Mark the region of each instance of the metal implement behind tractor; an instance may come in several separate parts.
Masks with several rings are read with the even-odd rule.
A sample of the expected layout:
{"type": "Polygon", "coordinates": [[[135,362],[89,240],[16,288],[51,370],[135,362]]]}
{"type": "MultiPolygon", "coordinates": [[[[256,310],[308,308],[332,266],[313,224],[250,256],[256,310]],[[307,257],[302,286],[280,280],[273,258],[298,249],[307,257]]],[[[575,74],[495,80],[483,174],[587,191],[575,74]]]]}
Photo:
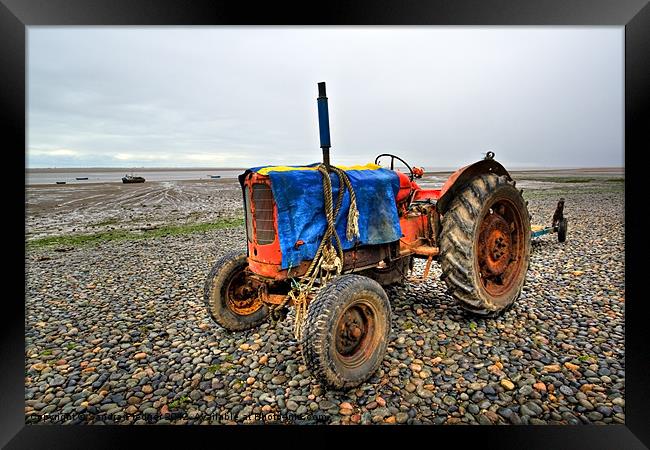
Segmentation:
{"type": "MultiPolygon", "coordinates": [[[[330,136],[325,83],[319,83],[318,109],[323,163],[308,169],[320,172],[326,223],[314,243],[296,240],[296,248],[307,243],[317,249],[312,257],[286,269],[286,248],[281,248],[278,203],[268,171],[248,171],[239,178],[243,188],[247,235],[247,252],[231,252],[216,262],[205,282],[205,300],[208,311],[215,322],[230,331],[252,329],[265,321],[285,319],[289,306],[296,308],[295,329],[307,368],[325,385],[336,388],[349,388],[361,384],[377,370],[385,356],[391,325],[391,305],[382,286],[405,281],[416,257],[427,260],[422,280],[427,278],[433,260],[439,263],[449,292],[466,311],[483,316],[496,316],[511,307],[520,294],[529,264],[532,232],[526,203],[507,170],[488,152],[484,159],[457,170],[440,189],[423,189],[414,181],[423,176],[423,169],[411,166],[395,155],[383,154],[376,157],[375,164],[390,157],[390,175],[399,179],[399,187],[389,200],[396,209],[401,236],[389,242],[344,248],[337,227],[340,220],[346,220],[346,239],[356,239],[364,233],[359,224],[372,223],[372,218],[358,216],[365,205],[357,205],[355,191],[348,172],[329,163],[330,136]],[[395,159],[408,168],[408,174],[395,169],[395,159]],[[349,202],[348,211],[341,211],[344,196],[349,202]],[[338,195],[334,196],[333,179],[337,179],[338,195]]],[[[538,235],[557,231],[561,242],[567,235],[562,200],[550,226],[536,231],[538,235]]]]}

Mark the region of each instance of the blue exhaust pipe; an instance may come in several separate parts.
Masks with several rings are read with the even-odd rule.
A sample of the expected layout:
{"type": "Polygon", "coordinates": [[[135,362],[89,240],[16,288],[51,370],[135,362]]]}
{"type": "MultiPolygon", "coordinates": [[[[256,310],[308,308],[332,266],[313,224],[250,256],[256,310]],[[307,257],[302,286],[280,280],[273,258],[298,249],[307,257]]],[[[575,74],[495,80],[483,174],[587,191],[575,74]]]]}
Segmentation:
{"type": "Polygon", "coordinates": [[[326,94],[326,82],[318,82],[318,91],[319,95],[317,99],[319,123],[320,143],[323,154],[323,162],[326,166],[330,165],[329,149],[331,148],[329,122],[328,101],[326,94]]]}

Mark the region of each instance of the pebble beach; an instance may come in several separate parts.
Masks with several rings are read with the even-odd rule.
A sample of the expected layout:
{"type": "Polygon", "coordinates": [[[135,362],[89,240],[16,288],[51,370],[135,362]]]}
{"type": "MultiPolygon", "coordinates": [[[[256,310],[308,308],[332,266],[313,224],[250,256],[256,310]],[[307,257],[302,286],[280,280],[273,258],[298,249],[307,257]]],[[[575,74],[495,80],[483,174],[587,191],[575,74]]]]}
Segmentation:
{"type": "MultiPolygon", "coordinates": [[[[584,182],[564,182],[555,179],[520,181],[534,223],[548,224],[559,197],[565,197],[569,229],[566,243],[559,243],[555,234],[533,240],[531,263],[522,295],[511,309],[499,318],[483,319],[467,315],[447,293],[436,263],[428,280],[385,288],[392,304],[392,328],[387,354],[379,371],[360,387],[349,391],[325,390],[308,372],[293,334],[293,313],[275,326],[267,322],[257,329],[235,333],[226,332],[210,319],[203,302],[203,283],[214,261],[231,249],[245,250],[242,197],[236,180],[152,182],[141,185],[28,186],[26,230],[25,417],[26,423],[107,424],[226,424],[255,423],[342,424],[625,424],[625,235],[623,182],[609,178],[584,182]],[[93,233],[108,236],[120,231],[144,234],[75,245],[55,237],[93,233]],[[217,222],[223,226],[146,237],[147,229],[217,222]]],[[[417,261],[413,276],[421,276],[425,263],[417,261]]]]}

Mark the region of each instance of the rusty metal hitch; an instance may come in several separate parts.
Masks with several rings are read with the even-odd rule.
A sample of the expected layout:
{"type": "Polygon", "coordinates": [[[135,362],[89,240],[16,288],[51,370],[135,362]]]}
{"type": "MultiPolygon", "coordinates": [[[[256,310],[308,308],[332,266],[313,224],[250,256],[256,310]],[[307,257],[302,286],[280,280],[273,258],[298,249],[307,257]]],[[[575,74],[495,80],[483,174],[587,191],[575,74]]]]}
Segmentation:
{"type": "Polygon", "coordinates": [[[546,234],[557,233],[559,242],[564,242],[566,239],[566,235],[568,228],[568,219],[564,215],[564,206],[565,200],[564,198],[560,198],[552,218],[551,226],[547,227],[537,226],[532,226],[531,238],[534,238],[542,236],[546,234]]]}

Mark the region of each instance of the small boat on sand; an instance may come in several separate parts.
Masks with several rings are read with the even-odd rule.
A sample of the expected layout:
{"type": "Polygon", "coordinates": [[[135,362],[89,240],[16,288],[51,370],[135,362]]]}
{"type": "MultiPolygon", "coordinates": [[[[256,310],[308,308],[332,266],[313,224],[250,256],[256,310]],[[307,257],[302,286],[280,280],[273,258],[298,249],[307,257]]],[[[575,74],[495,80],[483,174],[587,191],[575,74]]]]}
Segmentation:
{"type": "Polygon", "coordinates": [[[63,185],[67,183],[64,181],[56,181],[56,184],[61,185],[63,185]]]}
{"type": "Polygon", "coordinates": [[[145,178],[138,176],[128,175],[124,175],[126,176],[122,177],[122,182],[125,183],[143,183],[145,182],[145,178]]]}
{"type": "Polygon", "coordinates": [[[219,175],[209,175],[209,177],[213,179],[218,179],[222,177],[219,175]]]}
{"type": "Polygon", "coordinates": [[[88,177],[76,177],[76,180],[88,180],[88,177]]]}

